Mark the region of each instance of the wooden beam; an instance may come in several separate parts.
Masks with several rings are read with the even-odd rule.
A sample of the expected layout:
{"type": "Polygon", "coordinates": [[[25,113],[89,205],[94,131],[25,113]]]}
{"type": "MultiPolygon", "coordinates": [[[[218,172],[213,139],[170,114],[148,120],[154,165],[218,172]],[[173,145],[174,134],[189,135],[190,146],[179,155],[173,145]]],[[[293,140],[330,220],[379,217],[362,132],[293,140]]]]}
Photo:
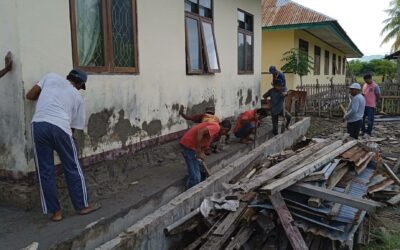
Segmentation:
{"type": "Polygon", "coordinates": [[[225,250],[228,250],[241,249],[241,246],[244,245],[254,232],[254,228],[249,226],[242,226],[239,231],[233,238],[229,243],[227,247],[225,247],[225,250]]]}
{"type": "MultiPolygon", "coordinates": [[[[328,180],[327,183],[327,187],[325,187],[329,190],[332,190],[339,182],[348,171],[348,167],[344,167],[334,171],[334,172],[328,180]]],[[[320,198],[314,197],[312,197],[308,199],[308,205],[312,207],[320,207],[322,203],[323,200],[320,198]]]]}
{"type": "Polygon", "coordinates": [[[356,208],[369,211],[374,211],[377,207],[384,206],[384,204],[370,200],[360,198],[334,191],[304,183],[299,183],[292,186],[288,189],[302,194],[320,198],[334,202],[339,203],[350,206],[356,208]]]}
{"type": "Polygon", "coordinates": [[[294,172],[285,177],[281,178],[276,181],[261,188],[261,190],[269,194],[273,194],[286,188],[296,183],[305,177],[310,175],[313,172],[318,169],[322,166],[331,161],[339,155],[346,151],[357,144],[357,141],[351,141],[335,149],[331,152],[326,155],[321,157],[313,162],[294,172]]]}
{"type": "Polygon", "coordinates": [[[390,203],[389,204],[393,205],[397,205],[400,201],[400,194],[398,194],[394,196],[386,202],[390,203]]]}
{"type": "Polygon", "coordinates": [[[242,203],[238,206],[240,207],[234,212],[229,212],[228,214],[222,222],[216,229],[212,234],[215,235],[221,235],[219,236],[225,235],[231,225],[235,223],[240,215],[241,215],[247,206],[247,204],[246,203],[242,203]]]}
{"type": "Polygon", "coordinates": [[[283,227],[291,245],[294,250],[301,250],[308,249],[308,247],[303,238],[298,228],[294,223],[294,220],[289,211],[280,193],[281,192],[278,192],[274,194],[269,196],[269,198],[271,201],[283,227]]]}
{"type": "Polygon", "coordinates": [[[309,147],[300,153],[285,160],[269,168],[265,169],[259,174],[248,180],[240,185],[241,190],[249,191],[262,185],[269,180],[280,174],[287,169],[288,169],[299,163],[319,150],[331,142],[320,142],[322,143],[317,143],[309,147]]]}
{"type": "Polygon", "coordinates": [[[384,161],[382,161],[384,169],[391,177],[393,179],[397,182],[396,183],[400,185],[400,180],[397,176],[391,169],[384,161]]]}

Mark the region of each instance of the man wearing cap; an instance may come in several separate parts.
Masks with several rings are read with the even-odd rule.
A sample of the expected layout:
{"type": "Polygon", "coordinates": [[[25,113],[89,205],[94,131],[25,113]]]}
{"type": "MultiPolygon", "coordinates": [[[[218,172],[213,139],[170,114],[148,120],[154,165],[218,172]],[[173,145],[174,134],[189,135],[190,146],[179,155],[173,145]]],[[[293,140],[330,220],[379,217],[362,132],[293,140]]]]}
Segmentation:
{"type": "Polygon", "coordinates": [[[357,140],[362,126],[362,121],[364,113],[365,107],[365,100],[363,96],[361,94],[361,88],[360,84],[356,83],[352,83],[350,87],[351,101],[343,118],[343,120],[347,122],[347,133],[352,137],[357,140]]]}
{"type": "Polygon", "coordinates": [[[58,221],[62,220],[62,210],[57,195],[53,151],[56,151],[61,161],[64,174],[67,182],[70,198],[75,209],[82,215],[87,214],[95,210],[95,208],[89,205],[85,181],[81,167],[78,158],[77,149],[72,134],[74,129],[84,129],[85,123],[85,109],[83,99],[78,91],[85,88],[85,83],[87,79],[87,74],[79,69],[73,69],[66,78],[54,73],[47,74],[25,95],[28,100],[37,101],[34,115],[32,121],[32,139],[34,151],[34,158],[39,181],[41,202],[44,214],[52,213],[52,221],[58,221]]]}
{"type": "Polygon", "coordinates": [[[273,86],[274,80],[279,80],[283,88],[283,91],[286,92],[288,91],[286,84],[286,81],[285,76],[283,72],[278,71],[276,67],[272,65],[272,66],[269,67],[269,71],[272,75],[273,76],[272,83],[273,86]]]}

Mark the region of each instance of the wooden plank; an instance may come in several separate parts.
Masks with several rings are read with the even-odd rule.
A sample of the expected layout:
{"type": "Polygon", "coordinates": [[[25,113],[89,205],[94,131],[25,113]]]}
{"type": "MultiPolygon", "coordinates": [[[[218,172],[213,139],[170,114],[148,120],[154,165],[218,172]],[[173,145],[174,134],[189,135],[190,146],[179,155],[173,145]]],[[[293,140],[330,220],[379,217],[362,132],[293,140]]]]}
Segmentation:
{"type": "Polygon", "coordinates": [[[261,188],[265,192],[268,194],[272,194],[282,190],[296,183],[305,177],[309,175],[317,169],[318,169],[325,164],[331,161],[339,155],[357,144],[357,141],[350,141],[336,149],[326,155],[298,170],[285,177],[281,178],[276,181],[261,188]]]}
{"type": "Polygon", "coordinates": [[[378,207],[383,206],[384,204],[370,200],[360,198],[334,191],[304,183],[299,183],[292,186],[288,189],[293,191],[307,195],[316,197],[350,206],[356,208],[369,211],[374,211],[378,207]]]}
{"type": "MultiPolygon", "coordinates": [[[[329,218],[334,219],[335,219],[335,218],[338,214],[342,205],[343,204],[337,203],[335,203],[331,209],[331,210],[328,215],[329,218]]],[[[349,191],[351,186],[351,182],[349,182],[346,187],[343,193],[347,194],[349,191]]]]}
{"type": "Polygon", "coordinates": [[[391,169],[384,161],[382,161],[384,169],[396,182],[396,183],[400,185],[400,180],[397,176],[391,169]]]}
{"type": "Polygon", "coordinates": [[[399,157],[396,164],[395,165],[392,170],[393,170],[393,171],[396,175],[399,171],[400,165],[400,157],[399,157]]]}
{"type": "Polygon", "coordinates": [[[247,226],[242,226],[239,231],[233,238],[225,248],[225,250],[229,250],[240,249],[242,245],[244,245],[251,236],[252,235],[254,231],[253,227],[247,226]]]}
{"type": "Polygon", "coordinates": [[[293,217],[291,215],[280,193],[281,192],[278,192],[274,194],[269,196],[269,198],[274,207],[276,212],[285,231],[291,245],[294,250],[301,250],[308,249],[308,247],[303,238],[297,226],[295,226],[293,217]]]}
{"type": "Polygon", "coordinates": [[[226,233],[231,225],[236,222],[236,221],[238,218],[243,212],[247,206],[247,204],[245,203],[241,203],[236,211],[228,213],[228,214],[222,222],[216,229],[213,233],[213,235],[218,235],[222,236],[222,235],[226,234],[226,233]]]}
{"type": "Polygon", "coordinates": [[[265,169],[259,174],[258,174],[251,179],[241,184],[240,188],[245,191],[249,191],[262,185],[269,180],[280,174],[287,169],[288,169],[299,163],[316,152],[320,150],[320,148],[327,145],[332,142],[320,142],[313,145],[308,148],[300,153],[285,160],[267,169],[265,169]]]}
{"type": "MultiPolygon", "coordinates": [[[[328,190],[332,190],[348,171],[348,167],[343,167],[334,172],[328,180],[326,189],[327,188],[328,190]]],[[[320,198],[316,197],[312,197],[308,199],[308,205],[312,207],[320,207],[322,203],[323,200],[320,198]]]]}
{"type": "Polygon", "coordinates": [[[302,162],[301,163],[286,170],[281,174],[281,177],[289,175],[294,172],[298,170],[320,158],[326,155],[342,145],[342,143],[339,139],[339,141],[336,141],[322,148],[314,154],[306,159],[302,162]]]}
{"type": "Polygon", "coordinates": [[[396,204],[400,203],[400,194],[398,194],[394,196],[386,202],[390,203],[388,204],[394,205],[398,205],[396,204]]]}

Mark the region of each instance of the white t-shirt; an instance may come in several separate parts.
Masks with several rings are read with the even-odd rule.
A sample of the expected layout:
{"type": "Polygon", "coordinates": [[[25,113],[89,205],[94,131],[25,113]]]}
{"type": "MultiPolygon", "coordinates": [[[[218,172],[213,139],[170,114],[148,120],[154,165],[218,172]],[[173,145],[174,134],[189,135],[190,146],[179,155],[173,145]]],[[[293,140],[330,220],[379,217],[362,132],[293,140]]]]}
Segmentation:
{"type": "Polygon", "coordinates": [[[35,113],[31,122],[47,122],[57,126],[68,134],[72,136],[72,132],[71,128],[79,129],[83,129],[85,125],[85,109],[83,99],[79,92],[69,81],[57,74],[53,73],[46,74],[39,82],[38,85],[42,89],[36,105],[35,113]]]}

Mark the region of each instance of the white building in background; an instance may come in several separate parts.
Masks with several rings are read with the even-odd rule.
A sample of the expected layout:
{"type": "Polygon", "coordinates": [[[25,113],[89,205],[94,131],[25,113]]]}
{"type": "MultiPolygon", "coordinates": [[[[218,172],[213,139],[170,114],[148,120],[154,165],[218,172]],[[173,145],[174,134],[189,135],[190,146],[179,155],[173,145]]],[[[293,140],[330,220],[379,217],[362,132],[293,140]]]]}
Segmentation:
{"type": "Polygon", "coordinates": [[[34,172],[34,165],[30,133],[30,125],[35,103],[25,100],[25,93],[45,74],[51,71],[65,76],[74,66],[86,70],[89,74],[86,91],[82,92],[86,106],[86,127],[83,134],[77,136],[80,157],[84,166],[132,152],[149,145],[178,138],[188,126],[178,113],[181,104],[193,112],[202,112],[206,105],[215,105],[218,116],[229,117],[258,105],[260,101],[261,59],[261,33],[260,0],[147,0],[1,0],[0,5],[0,55],[5,55],[7,51],[13,51],[14,69],[0,80],[0,110],[2,118],[0,124],[0,176],[3,181],[23,178],[34,172]]]}

